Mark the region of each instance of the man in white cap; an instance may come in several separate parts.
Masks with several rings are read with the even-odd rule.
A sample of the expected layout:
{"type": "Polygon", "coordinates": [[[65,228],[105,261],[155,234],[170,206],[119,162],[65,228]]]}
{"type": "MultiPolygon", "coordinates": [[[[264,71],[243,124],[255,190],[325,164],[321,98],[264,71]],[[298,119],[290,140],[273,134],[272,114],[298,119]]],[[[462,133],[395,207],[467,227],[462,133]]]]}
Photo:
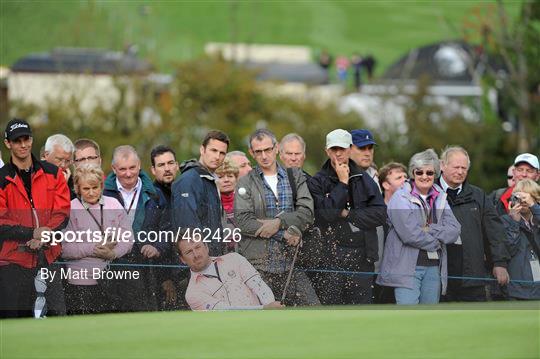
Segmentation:
{"type": "Polygon", "coordinates": [[[316,282],[316,288],[322,304],[367,304],[372,302],[372,292],[374,263],[378,258],[378,244],[376,228],[386,223],[386,206],[376,183],[350,158],[352,141],[352,135],[344,130],[338,129],[329,133],[326,138],[326,153],[329,158],[318,173],[307,182],[314,201],[316,222],[320,228],[326,241],[327,254],[322,261],[323,268],[361,272],[365,273],[357,275],[326,273],[320,273],[316,282]]]}
{"type": "Polygon", "coordinates": [[[515,184],[525,179],[530,179],[534,181],[538,181],[540,174],[540,166],[538,157],[529,153],[522,153],[515,158],[514,163],[513,174],[514,186],[510,187],[498,189],[491,193],[490,196],[494,202],[497,211],[500,215],[504,215],[508,213],[509,201],[515,184]]]}

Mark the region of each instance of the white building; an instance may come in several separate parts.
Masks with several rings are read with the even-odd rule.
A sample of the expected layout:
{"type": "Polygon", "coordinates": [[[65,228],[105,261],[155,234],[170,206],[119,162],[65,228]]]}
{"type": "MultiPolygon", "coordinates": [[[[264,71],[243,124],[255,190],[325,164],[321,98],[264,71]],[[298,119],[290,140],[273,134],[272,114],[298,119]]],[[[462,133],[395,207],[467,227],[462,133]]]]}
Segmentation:
{"type": "Polygon", "coordinates": [[[31,54],[19,60],[12,66],[7,78],[8,98],[9,102],[34,105],[41,108],[45,108],[52,103],[78,104],[80,110],[84,113],[90,113],[99,105],[105,110],[109,110],[118,105],[121,100],[127,106],[135,104],[134,80],[138,78],[144,78],[150,73],[151,67],[147,62],[137,59],[134,55],[97,49],[55,49],[51,53],[31,54]]]}

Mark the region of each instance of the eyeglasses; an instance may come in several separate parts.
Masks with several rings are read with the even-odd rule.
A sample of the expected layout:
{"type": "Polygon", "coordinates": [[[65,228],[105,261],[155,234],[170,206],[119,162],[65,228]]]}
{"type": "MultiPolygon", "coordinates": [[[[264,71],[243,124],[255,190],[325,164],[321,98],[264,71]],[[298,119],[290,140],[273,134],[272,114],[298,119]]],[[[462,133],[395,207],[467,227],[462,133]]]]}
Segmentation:
{"type": "Polygon", "coordinates": [[[511,175],[507,176],[507,179],[510,179],[508,180],[513,179],[513,176],[509,176],[511,175]]]}
{"type": "Polygon", "coordinates": [[[426,171],[420,170],[415,170],[414,172],[415,176],[419,176],[419,177],[424,175],[425,174],[429,177],[430,177],[434,176],[435,172],[430,170],[426,171]]]}
{"type": "Polygon", "coordinates": [[[74,160],[74,162],[78,163],[86,161],[91,161],[95,160],[99,158],[99,156],[87,156],[89,157],[85,157],[79,158],[74,160]]]}
{"type": "Polygon", "coordinates": [[[63,164],[64,166],[68,166],[72,164],[72,160],[71,159],[67,159],[55,157],[54,160],[58,165],[62,165],[63,164]]]}
{"type": "Polygon", "coordinates": [[[260,156],[264,153],[268,155],[270,155],[273,150],[274,150],[275,146],[274,144],[273,146],[265,149],[259,150],[254,150],[253,152],[255,156],[260,156]]]}

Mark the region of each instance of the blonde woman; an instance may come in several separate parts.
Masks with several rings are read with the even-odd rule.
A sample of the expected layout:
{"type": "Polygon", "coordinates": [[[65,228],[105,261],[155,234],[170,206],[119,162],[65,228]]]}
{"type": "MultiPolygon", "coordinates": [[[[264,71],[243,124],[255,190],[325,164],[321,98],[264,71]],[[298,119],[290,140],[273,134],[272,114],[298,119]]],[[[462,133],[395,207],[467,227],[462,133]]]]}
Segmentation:
{"type": "MultiPolygon", "coordinates": [[[[237,227],[234,218],[234,201],[235,189],[239,175],[239,169],[231,159],[226,158],[221,166],[216,171],[219,181],[217,182],[220,193],[221,202],[225,212],[226,218],[226,227],[232,229],[237,227]]],[[[236,244],[232,241],[227,244],[227,252],[236,251],[236,244]]]]}
{"type": "Polygon", "coordinates": [[[506,287],[509,298],[521,300],[529,299],[540,300],[540,266],[539,262],[540,252],[540,186],[529,178],[518,182],[514,188],[509,203],[509,214],[502,217],[506,230],[506,245],[511,257],[508,268],[511,281],[506,287]]]}
{"type": "Polygon", "coordinates": [[[104,179],[103,170],[94,164],[84,164],[76,168],[73,178],[74,182],[74,187],[77,197],[71,201],[70,219],[66,229],[65,238],[81,238],[82,241],[65,240],[62,244],[62,257],[67,260],[67,273],[66,300],[69,314],[95,313],[105,311],[107,307],[107,298],[98,279],[102,278],[99,274],[109,262],[130,252],[133,245],[133,237],[127,216],[122,206],[117,199],[103,195],[104,179]],[[113,230],[117,239],[123,238],[128,240],[111,241],[113,230]]]}

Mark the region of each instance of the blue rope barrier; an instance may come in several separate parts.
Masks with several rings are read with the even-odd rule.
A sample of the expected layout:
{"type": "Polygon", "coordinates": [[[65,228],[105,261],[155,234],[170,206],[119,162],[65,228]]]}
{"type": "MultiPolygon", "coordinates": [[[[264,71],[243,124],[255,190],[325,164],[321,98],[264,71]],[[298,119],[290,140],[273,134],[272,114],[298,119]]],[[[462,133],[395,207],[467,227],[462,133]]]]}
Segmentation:
{"type": "MultiPolygon", "coordinates": [[[[303,268],[296,266],[295,271],[329,273],[347,275],[378,275],[380,272],[370,272],[352,271],[329,269],[303,268]]],[[[109,263],[108,266],[142,268],[149,268],[147,267],[158,268],[189,269],[187,265],[162,264],[122,263],[109,263]]],[[[497,281],[497,279],[488,277],[478,277],[456,276],[447,276],[448,279],[457,280],[465,280],[488,281],[497,281]]],[[[539,283],[529,280],[524,280],[510,279],[510,282],[521,284],[530,284],[539,283]]],[[[75,262],[68,262],[70,261],[62,262],[57,261],[52,263],[56,265],[71,264],[75,262]]],[[[412,276],[411,274],[406,276],[412,276]]]]}

